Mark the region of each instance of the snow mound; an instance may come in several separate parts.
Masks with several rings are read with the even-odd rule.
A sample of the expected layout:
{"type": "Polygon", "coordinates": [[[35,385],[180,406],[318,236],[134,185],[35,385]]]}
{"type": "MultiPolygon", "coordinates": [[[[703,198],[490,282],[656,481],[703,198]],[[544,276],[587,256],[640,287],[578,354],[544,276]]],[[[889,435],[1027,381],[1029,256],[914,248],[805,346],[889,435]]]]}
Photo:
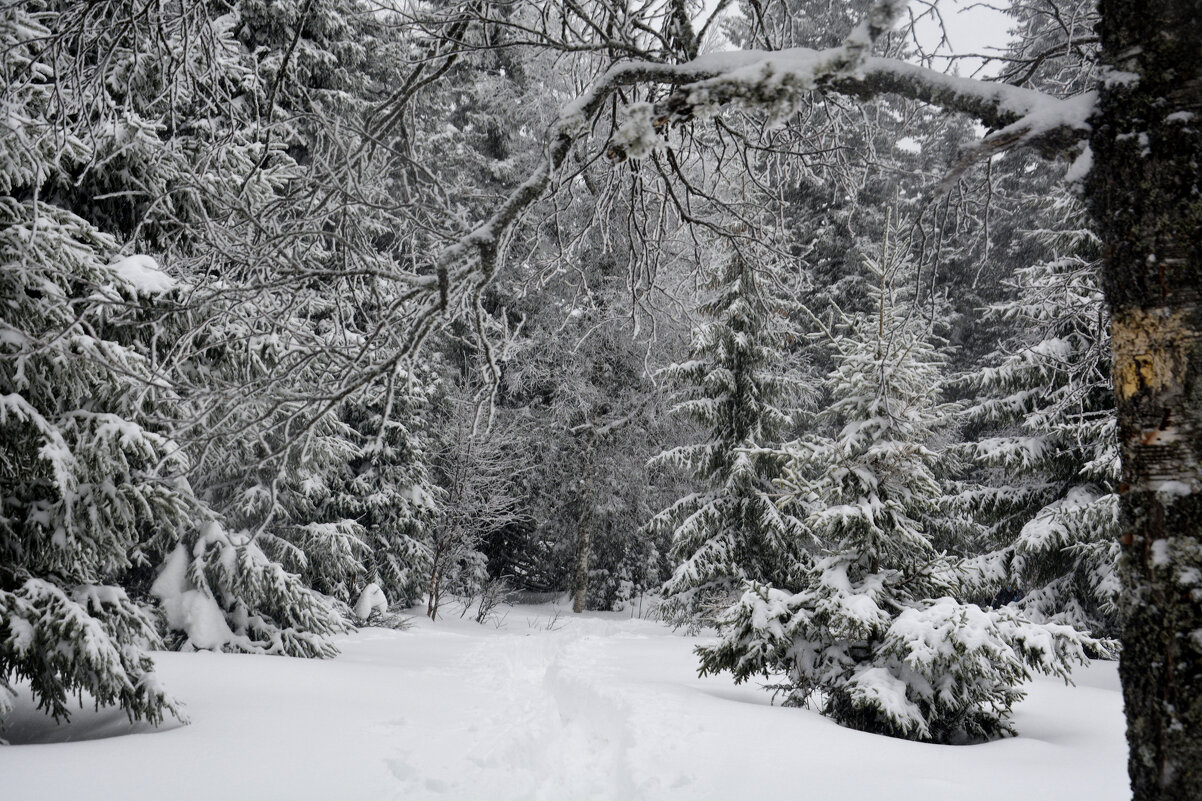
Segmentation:
{"type": "Polygon", "coordinates": [[[187,570],[190,560],[188,549],[179,544],[168,558],[150,591],[153,596],[159,599],[166,615],[169,628],[185,632],[189,642],[194,648],[219,650],[225,645],[235,640],[235,634],[229,627],[223,611],[214,599],[195,589],[187,577],[187,570]]]}
{"type": "Polygon", "coordinates": [[[368,584],[359,595],[354,607],[354,612],[359,621],[366,621],[375,610],[382,613],[388,610],[388,601],[384,591],[374,582],[368,584]]]}

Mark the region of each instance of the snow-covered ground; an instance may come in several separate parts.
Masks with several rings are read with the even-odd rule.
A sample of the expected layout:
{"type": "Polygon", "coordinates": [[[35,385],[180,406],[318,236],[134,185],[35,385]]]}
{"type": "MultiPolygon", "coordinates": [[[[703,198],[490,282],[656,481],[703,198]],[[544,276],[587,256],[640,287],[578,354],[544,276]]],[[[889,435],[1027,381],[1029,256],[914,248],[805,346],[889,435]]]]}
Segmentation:
{"type": "Polygon", "coordinates": [[[618,614],[556,615],[550,607],[515,607],[498,627],[451,618],[435,624],[419,617],[410,631],[366,629],[341,641],[342,657],[329,661],[206,653],[160,653],[156,657],[160,677],[187,705],[191,726],[131,727],[119,711],[79,711],[68,726],[47,725],[30,707],[26,691],[5,735],[15,745],[0,749],[0,796],[4,801],[250,799],[370,800],[637,799],[872,799],[938,801],[1038,799],[1105,801],[1128,798],[1121,701],[1114,664],[1098,663],[1075,674],[1076,686],[1037,679],[1014,716],[1020,737],[976,746],[933,746],[869,735],[842,728],[812,712],[771,706],[769,695],[753,686],[735,687],[727,676],[698,678],[692,640],[653,623],[618,614]]]}

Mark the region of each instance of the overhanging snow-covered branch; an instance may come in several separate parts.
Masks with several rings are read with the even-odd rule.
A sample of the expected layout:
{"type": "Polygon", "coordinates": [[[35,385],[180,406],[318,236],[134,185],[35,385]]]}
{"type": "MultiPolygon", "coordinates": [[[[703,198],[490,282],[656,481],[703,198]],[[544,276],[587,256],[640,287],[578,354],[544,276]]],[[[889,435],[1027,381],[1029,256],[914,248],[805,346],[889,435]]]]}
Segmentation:
{"type": "MultiPolygon", "coordinates": [[[[444,308],[449,295],[488,283],[495,271],[505,233],[528,207],[538,200],[551,184],[574,145],[587,136],[602,107],[622,88],[636,86],[670,87],[672,91],[657,103],[628,106],[627,118],[606,144],[606,152],[614,161],[644,155],[657,146],[667,127],[686,123],[732,105],[786,113],[809,92],[833,92],[863,98],[894,94],[971,116],[995,131],[984,139],[975,153],[988,154],[1019,145],[1035,145],[1045,152],[1066,152],[1079,147],[1088,134],[1095,93],[1063,99],[1022,87],[953,76],[893,58],[867,56],[872,41],[887,30],[906,3],[882,1],[840,47],[818,50],[802,47],[773,51],[745,50],[706,54],[682,64],[635,61],[617,63],[599,77],[579,98],[562,108],[543,159],[532,175],[514,190],[487,220],[444,250],[438,258],[438,288],[444,308]]],[[[435,288],[432,277],[426,287],[435,288]]]]}
{"type": "MultiPolygon", "coordinates": [[[[623,64],[611,70],[597,83],[656,83],[678,87],[668,99],[657,105],[673,122],[687,121],[699,112],[733,102],[759,107],[793,103],[808,91],[832,91],[864,98],[894,94],[972,116],[990,128],[1003,128],[1021,123],[1033,132],[1044,134],[1061,131],[1074,142],[1089,131],[1086,119],[1092,110],[1092,94],[1062,100],[1031,89],[950,75],[893,58],[868,57],[846,69],[846,48],[823,50],[798,48],[776,51],[740,51],[709,54],[682,65],[623,64]]],[[[571,106],[564,111],[570,116],[573,110],[571,106]]]]}

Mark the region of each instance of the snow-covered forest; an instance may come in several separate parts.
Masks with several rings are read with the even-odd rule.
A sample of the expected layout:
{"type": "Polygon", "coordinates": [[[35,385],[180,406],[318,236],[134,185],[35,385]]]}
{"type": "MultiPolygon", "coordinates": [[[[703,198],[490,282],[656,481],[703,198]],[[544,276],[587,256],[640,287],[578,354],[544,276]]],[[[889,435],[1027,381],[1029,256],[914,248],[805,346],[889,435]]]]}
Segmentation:
{"type": "Polygon", "coordinates": [[[993,13],[952,0],[12,0],[0,11],[0,713],[0,796],[7,798],[154,798],[216,754],[175,798],[986,798],[1195,799],[1202,793],[1202,545],[1202,301],[1201,135],[1202,15],[1190,0],[999,0],[993,13]],[[952,17],[966,14],[988,46],[962,47],[952,17]]]}

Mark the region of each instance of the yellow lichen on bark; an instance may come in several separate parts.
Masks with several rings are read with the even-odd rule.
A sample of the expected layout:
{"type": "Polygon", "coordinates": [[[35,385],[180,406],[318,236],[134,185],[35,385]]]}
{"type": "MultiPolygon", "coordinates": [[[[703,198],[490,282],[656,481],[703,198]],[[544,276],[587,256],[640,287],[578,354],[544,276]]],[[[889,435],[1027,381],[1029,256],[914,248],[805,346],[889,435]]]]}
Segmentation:
{"type": "Polygon", "coordinates": [[[1160,308],[1151,310],[1139,309],[1125,310],[1113,317],[1111,325],[1115,390],[1120,399],[1126,399],[1143,389],[1161,391],[1182,385],[1186,368],[1189,341],[1191,336],[1184,311],[1160,308]]]}

